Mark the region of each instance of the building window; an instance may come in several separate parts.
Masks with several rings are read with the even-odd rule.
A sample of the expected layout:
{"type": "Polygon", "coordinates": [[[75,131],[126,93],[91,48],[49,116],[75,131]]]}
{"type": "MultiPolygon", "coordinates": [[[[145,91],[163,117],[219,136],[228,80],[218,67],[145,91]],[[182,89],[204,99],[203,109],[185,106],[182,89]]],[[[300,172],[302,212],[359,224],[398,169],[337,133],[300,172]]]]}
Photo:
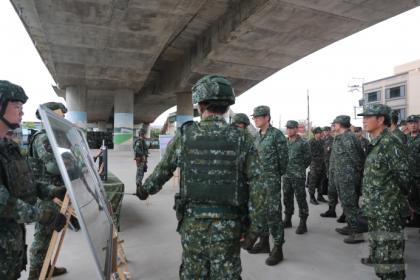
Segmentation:
{"type": "Polygon", "coordinates": [[[366,94],[367,96],[367,101],[368,103],[372,102],[376,102],[379,101],[380,92],[378,91],[374,91],[376,92],[370,92],[366,94]]]}
{"type": "Polygon", "coordinates": [[[385,91],[386,99],[390,99],[399,98],[405,97],[405,85],[395,87],[389,88],[388,87],[385,91]]]}
{"type": "Polygon", "coordinates": [[[402,121],[400,120],[405,120],[406,118],[406,110],[405,108],[401,108],[399,109],[393,109],[393,111],[398,113],[399,120],[402,121]]]}

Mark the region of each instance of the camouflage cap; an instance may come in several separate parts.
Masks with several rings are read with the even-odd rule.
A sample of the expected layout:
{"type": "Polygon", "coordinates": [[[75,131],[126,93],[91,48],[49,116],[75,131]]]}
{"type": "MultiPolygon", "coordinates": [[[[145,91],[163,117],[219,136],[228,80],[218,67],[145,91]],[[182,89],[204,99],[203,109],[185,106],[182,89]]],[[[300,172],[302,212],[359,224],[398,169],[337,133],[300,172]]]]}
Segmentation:
{"type": "Polygon", "coordinates": [[[253,111],[253,114],[250,116],[263,116],[270,115],[270,109],[269,107],[264,105],[260,105],[260,106],[255,107],[253,111]]]}
{"type": "Polygon", "coordinates": [[[337,123],[346,125],[347,123],[349,126],[350,122],[350,117],[346,115],[341,115],[337,116],[334,120],[333,123],[337,123]]]}
{"type": "Polygon", "coordinates": [[[299,124],[298,123],[297,121],[293,120],[288,120],[286,124],[286,128],[297,128],[299,124]]]}
{"type": "Polygon", "coordinates": [[[316,127],[312,130],[313,134],[315,134],[322,133],[322,129],[320,127],[316,127]]]}
{"type": "Polygon", "coordinates": [[[331,131],[331,127],[327,126],[324,126],[322,129],[322,131],[331,131]]]}
{"type": "Polygon", "coordinates": [[[410,115],[409,117],[408,115],[406,122],[418,122],[419,120],[418,116],[416,115],[410,115]]]}
{"type": "Polygon", "coordinates": [[[356,133],[361,132],[362,131],[362,127],[354,127],[353,131],[356,133]]]}
{"type": "Polygon", "coordinates": [[[247,115],[243,113],[238,113],[236,114],[235,114],[232,120],[232,124],[238,124],[242,123],[246,125],[250,125],[250,121],[247,115]]]}
{"type": "MultiPolygon", "coordinates": [[[[64,114],[67,113],[67,109],[63,103],[57,102],[49,102],[41,104],[41,106],[45,107],[53,111],[60,109],[61,109],[64,114]]],[[[36,116],[38,119],[42,119],[41,118],[39,114],[38,109],[36,112],[36,116]]]]}
{"type": "Polygon", "coordinates": [[[358,116],[390,116],[391,114],[391,108],[388,106],[383,104],[379,104],[375,103],[377,104],[370,104],[366,106],[365,107],[362,113],[358,114],[358,116]]]}
{"type": "Polygon", "coordinates": [[[193,105],[204,101],[221,103],[227,106],[231,105],[235,103],[235,94],[230,82],[224,77],[220,75],[207,75],[202,78],[196,82],[196,83],[192,88],[192,97],[193,105]]]}

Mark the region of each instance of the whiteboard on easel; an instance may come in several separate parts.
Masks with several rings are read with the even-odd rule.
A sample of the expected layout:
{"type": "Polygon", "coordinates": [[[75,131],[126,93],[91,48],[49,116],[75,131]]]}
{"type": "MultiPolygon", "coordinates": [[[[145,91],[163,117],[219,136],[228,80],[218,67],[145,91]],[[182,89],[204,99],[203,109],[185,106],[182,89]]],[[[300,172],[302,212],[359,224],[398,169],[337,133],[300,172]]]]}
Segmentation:
{"type": "Polygon", "coordinates": [[[112,266],[113,230],[113,225],[111,216],[106,201],[104,188],[97,172],[85,138],[83,132],[72,123],[58,116],[47,108],[40,106],[39,112],[61,174],[71,200],[72,206],[76,212],[82,231],[86,238],[96,266],[91,269],[95,269],[99,278],[106,280],[110,279],[112,266]]]}

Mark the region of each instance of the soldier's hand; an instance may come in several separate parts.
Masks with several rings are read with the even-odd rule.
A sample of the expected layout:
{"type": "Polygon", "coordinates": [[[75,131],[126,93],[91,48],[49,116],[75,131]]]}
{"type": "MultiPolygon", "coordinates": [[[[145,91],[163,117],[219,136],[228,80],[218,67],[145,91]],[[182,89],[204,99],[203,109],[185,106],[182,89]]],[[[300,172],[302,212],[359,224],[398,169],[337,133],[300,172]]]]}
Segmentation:
{"type": "Polygon", "coordinates": [[[66,193],[66,188],[63,186],[57,186],[59,187],[55,187],[52,191],[52,196],[53,198],[57,198],[61,200],[63,200],[66,193]]]}
{"type": "Polygon", "coordinates": [[[147,191],[145,190],[141,184],[139,184],[138,186],[137,184],[136,195],[140,200],[145,200],[147,199],[149,195],[147,191]]]}
{"type": "Polygon", "coordinates": [[[61,213],[57,213],[56,217],[55,218],[53,223],[53,227],[55,231],[59,232],[63,229],[67,222],[67,220],[66,216],[61,213]]]}

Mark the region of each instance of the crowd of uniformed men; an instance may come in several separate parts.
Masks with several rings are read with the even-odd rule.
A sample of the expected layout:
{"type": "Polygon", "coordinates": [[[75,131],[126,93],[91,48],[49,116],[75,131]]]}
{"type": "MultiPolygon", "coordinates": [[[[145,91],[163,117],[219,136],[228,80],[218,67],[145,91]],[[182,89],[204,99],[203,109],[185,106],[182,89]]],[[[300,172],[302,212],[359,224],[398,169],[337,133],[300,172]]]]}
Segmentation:
{"type": "MultiPolygon", "coordinates": [[[[254,109],[252,116],[258,131],[254,137],[246,128],[251,124],[246,114],[236,114],[231,125],[222,117],[236,100],[232,85],[222,76],[208,75],[199,80],[192,89],[193,103],[198,105],[202,121],[185,123],[168,146],[164,157],[144,183],[142,179],[147,167],[147,149],[144,139],[144,131],[139,131],[139,140],[134,143],[135,157],[138,169],[136,174],[137,196],[142,200],[159,191],[177,168],[181,170],[180,189],[175,198],[175,207],[183,251],[180,272],[180,279],[241,279],[240,247],[252,254],[267,253],[266,265],[275,265],[283,260],[284,228],[291,228],[295,197],[299,210],[299,224],[296,229],[296,234],[308,233],[307,222],[309,211],[306,194],[308,189],[310,204],[328,203],[328,209],[321,216],[327,218],[337,218],[336,207],[340,200],[343,213],[337,221],[348,224],[335,230],[346,237],[343,242],[350,244],[363,242],[363,233],[368,232],[370,254],[360,262],[367,265],[374,265],[376,274],[382,279],[405,279],[404,246],[404,227],[418,225],[420,212],[420,154],[419,117],[414,115],[408,117],[403,126],[398,127],[398,118],[388,106],[379,104],[367,105],[362,113],[364,129],[369,135],[370,141],[363,137],[361,127],[351,127],[350,116],[340,115],[335,118],[331,126],[313,128],[310,141],[299,134],[298,122],[289,119],[286,125],[287,137],[271,125],[270,107],[261,105],[254,109]],[[270,233],[274,244],[270,246],[270,233]],[[323,196],[328,194],[328,202],[323,196]]],[[[62,199],[66,191],[44,130],[34,135],[30,142],[28,160],[21,155],[18,145],[9,139],[8,132],[18,127],[23,114],[22,107],[28,98],[22,88],[7,81],[0,81],[0,279],[18,279],[22,270],[26,268],[25,223],[36,222],[35,239],[30,251],[31,261],[29,279],[38,279],[52,232],[63,228],[67,218],[59,213],[53,199],[62,199]]],[[[61,117],[67,112],[63,104],[50,102],[43,104],[61,117]]],[[[64,268],[56,268],[53,274],[58,275],[66,272],[64,268]]]]}

